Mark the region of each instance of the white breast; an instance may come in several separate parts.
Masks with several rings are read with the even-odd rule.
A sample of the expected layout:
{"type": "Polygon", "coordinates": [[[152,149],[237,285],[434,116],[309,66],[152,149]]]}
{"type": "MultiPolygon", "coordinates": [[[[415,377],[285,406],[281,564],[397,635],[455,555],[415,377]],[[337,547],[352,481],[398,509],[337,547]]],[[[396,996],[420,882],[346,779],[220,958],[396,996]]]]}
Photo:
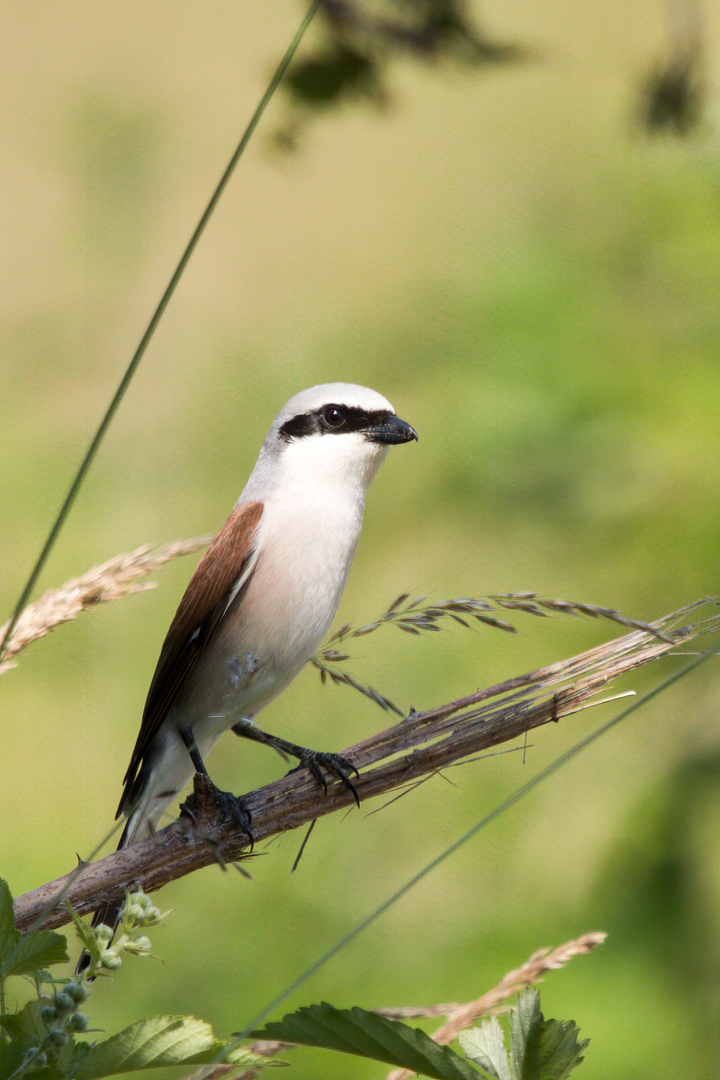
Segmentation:
{"type": "Polygon", "coordinates": [[[367,442],[360,434],[352,433],[292,441],[273,462],[269,476],[265,475],[262,455],[241,499],[262,499],[263,511],[255,540],[255,566],[236,606],[232,604],[201,658],[183,694],[182,711],[214,732],[233,723],[235,717],[256,714],[292,680],[322,642],[337,611],[360,534],[366,491],[385,454],[386,447],[367,442]]]}
{"type": "Polygon", "coordinates": [[[363,494],[334,492],[330,499],[326,490],[310,489],[305,484],[301,500],[286,497],[267,500],[258,535],[256,567],[242,603],[244,628],[243,635],[250,649],[256,650],[261,662],[279,674],[296,670],[306,662],[324,638],[337,611],[360,534],[363,510],[363,494]]]}

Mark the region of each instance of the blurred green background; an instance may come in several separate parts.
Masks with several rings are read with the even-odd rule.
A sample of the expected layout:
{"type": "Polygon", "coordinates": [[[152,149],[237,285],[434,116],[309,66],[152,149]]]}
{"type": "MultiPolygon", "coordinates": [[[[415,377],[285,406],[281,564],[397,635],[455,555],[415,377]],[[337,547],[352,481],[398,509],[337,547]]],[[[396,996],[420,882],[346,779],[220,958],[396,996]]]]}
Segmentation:
{"type": "MultiPolygon", "coordinates": [[[[535,50],[526,62],[475,71],[402,59],[391,68],[389,107],[345,106],[311,122],[292,157],[273,151],[270,136],[286,119],[288,102],[277,98],[205,236],[106,440],[43,578],[44,589],[136,545],[211,531],[221,523],[243,485],[272,416],[293,392],[319,381],[352,380],[381,390],[419,431],[420,443],[393,452],[369,495],[365,529],[339,617],[367,622],[404,589],[438,597],[526,590],[613,607],[649,619],[717,589],[720,528],[720,9],[708,1],[704,13],[708,96],[703,121],[689,139],[647,138],[636,118],[641,83],[667,46],[666,8],[659,0],[585,5],[511,1],[483,8],[491,31],[535,50]]],[[[0,213],[5,250],[1,291],[1,610],[9,613],[86,445],[231,148],[300,18],[296,2],[25,2],[4,7],[0,39],[6,136],[0,213]]],[[[575,760],[442,867],[302,988],[289,1005],[321,1000],[370,1007],[473,999],[534,951],[593,929],[610,932],[602,949],[549,978],[541,991],[545,1015],[575,1019],[592,1040],[581,1072],[585,1080],[716,1076],[720,1067],[720,699],[717,661],[711,661],[575,760]]],[[[615,704],[534,733],[530,749],[455,769],[370,818],[371,808],[319,823],[297,873],[289,874],[301,837],[290,834],[254,861],[252,882],[212,867],[163,890],[159,903],[178,910],[152,940],[166,964],[128,960],[112,985],[96,986],[90,1018],[109,1033],[146,1014],[194,1011],[225,1034],[242,1026],[336,939],[481,815],[620,706],[615,704]]],[[[66,872],[110,825],[158,649],[193,565],[190,558],[165,569],[156,591],[96,610],[34,646],[2,680],[5,722],[0,871],[16,895],[66,872]]],[[[460,631],[415,640],[390,630],[359,642],[351,670],[404,705],[422,708],[574,653],[614,634],[608,625],[517,618],[521,635],[460,631]]],[[[388,723],[386,717],[351,690],[324,688],[309,670],[262,716],[269,731],[338,751],[388,723]]],[[[247,791],[280,774],[276,756],[227,737],[210,760],[214,779],[225,788],[247,791]]],[[[383,1077],[383,1067],[302,1050],[293,1056],[296,1077],[383,1077]]],[[[676,658],[634,675],[620,686],[643,692],[683,663],[676,658]]]]}

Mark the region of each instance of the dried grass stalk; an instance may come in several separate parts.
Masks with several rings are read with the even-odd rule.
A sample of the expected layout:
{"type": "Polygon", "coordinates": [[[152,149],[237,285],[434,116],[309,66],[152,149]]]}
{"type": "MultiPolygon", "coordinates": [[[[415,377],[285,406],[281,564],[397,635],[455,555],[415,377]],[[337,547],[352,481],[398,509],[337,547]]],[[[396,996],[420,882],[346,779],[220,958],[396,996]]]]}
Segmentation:
{"type": "Polygon", "coordinates": [[[543,597],[533,591],[472,597],[453,598],[426,604],[427,596],[423,595],[411,599],[409,593],[403,593],[392,602],[384,613],[370,623],[357,628],[345,623],[327,640],[327,646],[319,655],[323,658],[342,661],[349,658],[328,647],[356,638],[366,636],[383,626],[392,625],[405,632],[416,635],[424,631],[438,631],[448,625],[457,624],[468,628],[475,620],[492,627],[513,633],[517,632],[513,625],[491,616],[494,611],[501,610],[516,611],[540,617],[547,617],[553,614],[563,614],[577,617],[582,616],[611,621],[628,628],[639,629],[656,635],[665,640],[662,633],[651,623],[630,618],[615,609],[584,603],[543,597]]]}
{"type": "Polygon", "coordinates": [[[350,657],[348,653],[339,651],[336,646],[373,633],[383,627],[391,626],[415,636],[428,632],[439,632],[459,626],[473,630],[478,624],[511,633],[518,633],[515,627],[493,613],[503,610],[546,618],[557,614],[611,621],[624,627],[641,630],[663,641],[672,642],[657,625],[627,617],[615,609],[571,601],[542,597],[534,591],[448,599],[426,604],[427,596],[421,595],[411,600],[409,592],[399,595],[381,615],[371,622],[356,628],[347,622],[335,632],[309,662],[319,671],[323,685],[329,679],[333,684],[349,686],[370,699],[385,711],[392,711],[401,717],[405,714],[398,706],[371,686],[362,683],[341,667],[350,657]]]}
{"type": "MultiPolygon", "coordinates": [[[[205,536],[176,541],[159,546],[145,545],[129,553],[121,554],[52,590],[24,609],[6,646],[0,665],[0,674],[17,665],[12,658],[34,641],[44,636],[59,625],[73,619],[81,612],[101,603],[119,599],[155,587],[155,582],[139,582],[139,579],[177,557],[195,552],[207,545],[211,537],[205,536]]],[[[0,642],[4,636],[8,623],[0,629],[0,642]]]]}
{"type": "MultiPolygon", "coordinates": [[[[204,1066],[186,1078],[186,1080],[224,1080],[228,1078],[235,1080],[256,1080],[266,1071],[262,1065],[252,1066],[240,1072],[236,1071],[242,1068],[242,1064],[215,1064],[217,1065],[204,1066]]],[[[257,1057],[270,1058],[288,1049],[294,1049],[294,1044],[284,1042],[268,1040],[262,1040],[250,1045],[246,1048],[257,1057]]]]}
{"type": "MultiPolygon", "coordinates": [[[[461,1031],[472,1025],[478,1019],[496,1011],[518,992],[540,981],[546,972],[561,968],[570,960],[577,956],[585,955],[604,942],[607,936],[606,932],[594,932],[583,935],[552,950],[548,948],[538,950],[520,967],[507,973],[498,985],[474,1001],[464,1004],[446,1004],[429,1007],[375,1010],[385,1017],[403,1021],[414,1018],[424,1018],[441,1015],[447,1017],[447,1021],[430,1036],[438,1044],[447,1044],[454,1041],[461,1031]]],[[[386,1080],[409,1080],[415,1074],[403,1069],[396,1069],[389,1073],[386,1080]]]]}

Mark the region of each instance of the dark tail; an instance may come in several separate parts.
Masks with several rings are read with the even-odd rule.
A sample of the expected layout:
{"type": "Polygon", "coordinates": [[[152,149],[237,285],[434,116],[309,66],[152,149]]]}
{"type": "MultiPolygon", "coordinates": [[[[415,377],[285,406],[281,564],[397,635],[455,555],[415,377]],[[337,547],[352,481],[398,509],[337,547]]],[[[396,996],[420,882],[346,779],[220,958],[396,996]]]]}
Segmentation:
{"type": "MultiPolygon", "coordinates": [[[[102,924],[108,925],[114,933],[117,928],[120,919],[121,905],[116,904],[106,904],[95,911],[91,924],[93,929],[102,924]]],[[[91,956],[87,951],[83,950],[76,965],[75,974],[79,976],[85,973],[91,964],[91,956]]],[[[132,819],[128,819],[120,839],[117,850],[121,849],[128,845],[128,834],[132,819]]]]}

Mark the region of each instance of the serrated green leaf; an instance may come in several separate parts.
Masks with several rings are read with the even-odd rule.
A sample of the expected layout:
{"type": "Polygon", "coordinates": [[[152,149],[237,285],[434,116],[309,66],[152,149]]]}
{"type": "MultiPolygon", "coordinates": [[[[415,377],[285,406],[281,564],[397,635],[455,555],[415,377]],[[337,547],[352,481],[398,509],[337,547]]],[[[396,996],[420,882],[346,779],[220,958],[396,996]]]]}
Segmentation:
{"type": "MultiPolygon", "coordinates": [[[[121,1073],[171,1065],[203,1063],[222,1050],[223,1045],[214,1038],[210,1024],[192,1017],[166,1016],[139,1021],[114,1036],[90,1048],[74,1072],[74,1080],[92,1080],[121,1073]]],[[[243,1060],[242,1055],[247,1056],[247,1051],[240,1048],[237,1054],[231,1054],[227,1061],[243,1060]]]]}
{"type": "Polygon", "coordinates": [[[514,1074],[518,1077],[523,1076],[523,1065],[525,1058],[526,1043],[532,1027],[543,1019],[539,1006],[539,993],[536,987],[529,987],[519,995],[516,1007],[511,1010],[511,1038],[510,1059],[514,1074]]]}
{"type": "Polygon", "coordinates": [[[40,1016],[40,1009],[51,1002],[48,998],[30,1000],[18,1013],[8,1013],[0,1017],[0,1024],[13,1040],[22,1042],[28,1045],[32,1042],[39,1043],[44,1041],[46,1033],[46,1027],[40,1016]]]}
{"type": "Polygon", "coordinates": [[[56,980],[54,976],[48,971],[40,969],[33,971],[33,977],[36,982],[43,984],[54,984],[56,980]]]}
{"type": "MultiPolygon", "coordinates": [[[[76,1061],[83,1060],[83,1046],[90,1050],[89,1044],[76,1044],[73,1033],[66,1030],[69,1041],[59,1050],[53,1071],[57,1074],[59,1080],[67,1080],[76,1061]]],[[[34,1075],[31,1074],[32,1080],[52,1080],[54,1079],[43,1070],[34,1075]]]]}
{"type": "Polygon", "coordinates": [[[504,1042],[503,1032],[496,1017],[491,1017],[479,1026],[459,1033],[460,1045],[466,1056],[476,1063],[497,1080],[516,1080],[511,1068],[504,1042]]]}
{"type": "Polygon", "coordinates": [[[84,1059],[92,1052],[93,1047],[91,1043],[83,1042],[74,1042],[72,1049],[72,1057],[71,1068],[68,1068],[68,1073],[74,1077],[84,1059]]]}
{"type": "Polygon", "coordinates": [[[94,934],[90,925],[82,920],[69,903],[66,902],[66,906],[71,915],[78,937],[83,948],[91,957],[93,960],[98,961],[101,954],[101,948],[94,934]]]}
{"type": "Polygon", "coordinates": [[[422,1031],[357,1007],[349,1010],[337,1009],[326,1003],[301,1008],[277,1022],[272,1022],[260,1031],[253,1032],[253,1037],[273,1039],[334,1050],[376,1060],[439,1080],[478,1080],[480,1075],[475,1067],[447,1047],[438,1045],[422,1031]]]}
{"type": "Polygon", "coordinates": [[[14,920],[12,896],[6,881],[0,878],[0,965],[9,956],[17,941],[19,936],[14,926],[14,920]]]}
{"type": "Polygon", "coordinates": [[[24,936],[20,935],[15,947],[0,965],[0,977],[27,974],[45,966],[67,962],[69,958],[67,953],[65,936],[51,931],[37,931],[24,936]]]}
{"type": "Polygon", "coordinates": [[[14,928],[12,896],[6,882],[0,878],[0,978],[16,975],[27,974],[45,966],[65,962],[69,959],[66,950],[66,939],[61,935],[51,931],[38,931],[24,935],[14,928]]]}
{"type": "Polygon", "coordinates": [[[552,1019],[548,1021],[543,1020],[531,1031],[527,1041],[522,1080],[566,1080],[570,1073],[583,1059],[583,1052],[588,1044],[589,1040],[578,1041],[579,1030],[573,1021],[557,1021],[552,1019]]]}
{"type": "Polygon", "coordinates": [[[10,1013],[0,1016],[0,1028],[10,1036],[12,1040],[19,1038],[22,1034],[22,1029],[19,1023],[17,1014],[10,1013]]]}
{"type": "Polygon", "coordinates": [[[512,1032],[511,1063],[519,1080],[566,1080],[572,1070],[583,1060],[582,1055],[590,1040],[578,1041],[579,1030],[573,1021],[545,1020],[539,1008],[539,995],[536,988],[527,989],[520,997],[517,1008],[512,1011],[512,1032]]]}
{"type": "Polygon", "coordinates": [[[36,1071],[26,1072],[22,1074],[23,1080],[29,1080],[30,1076],[34,1080],[68,1080],[67,1073],[53,1066],[48,1066],[36,1071]]]}
{"type": "Polygon", "coordinates": [[[188,1059],[186,1064],[194,1065],[213,1064],[217,1063],[239,1065],[249,1069],[254,1065],[260,1065],[264,1068],[270,1066],[280,1066],[288,1064],[276,1058],[270,1059],[254,1054],[246,1047],[237,1045],[236,1039],[217,1041],[208,1049],[188,1059]]]}
{"type": "Polygon", "coordinates": [[[9,1077],[19,1069],[23,1063],[26,1047],[22,1046],[18,1043],[0,1043],[0,1077],[9,1077]]]}

